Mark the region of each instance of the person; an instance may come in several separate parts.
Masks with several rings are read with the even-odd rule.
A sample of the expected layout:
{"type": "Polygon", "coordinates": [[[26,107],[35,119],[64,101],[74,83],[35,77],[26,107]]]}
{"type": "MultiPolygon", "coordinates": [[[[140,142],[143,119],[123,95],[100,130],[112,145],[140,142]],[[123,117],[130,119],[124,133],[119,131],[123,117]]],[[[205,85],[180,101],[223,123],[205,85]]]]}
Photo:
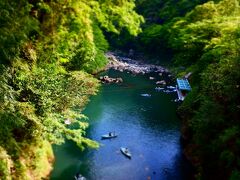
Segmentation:
{"type": "Polygon", "coordinates": [[[113,133],[109,132],[109,136],[112,136],[112,134],[113,133]]]}
{"type": "Polygon", "coordinates": [[[125,153],[128,153],[128,148],[126,148],[125,151],[125,153]]]}

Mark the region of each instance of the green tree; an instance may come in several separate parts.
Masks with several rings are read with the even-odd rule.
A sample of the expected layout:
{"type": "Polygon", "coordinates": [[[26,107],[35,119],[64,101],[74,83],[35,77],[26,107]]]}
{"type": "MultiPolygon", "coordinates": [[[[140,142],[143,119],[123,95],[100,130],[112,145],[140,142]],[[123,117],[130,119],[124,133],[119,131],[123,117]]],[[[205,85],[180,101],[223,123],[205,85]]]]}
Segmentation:
{"type": "Polygon", "coordinates": [[[0,5],[0,109],[0,176],[6,179],[40,179],[47,176],[51,168],[52,155],[51,143],[60,144],[66,139],[74,141],[80,148],[89,147],[98,148],[97,143],[85,137],[85,130],[88,126],[87,118],[80,112],[88,101],[89,96],[94,95],[97,91],[99,84],[97,80],[87,72],[93,73],[103,68],[106,63],[105,53],[109,45],[105,39],[102,30],[118,33],[124,28],[134,35],[140,32],[140,24],[144,19],[134,11],[134,1],[130,0],[120,1],[111,0],[106,1],[86,0],[54,0],[50,1],[40,0],[33,0],[14,1],[1,0],[0,5]],[[70,126],[64,123],[67,119],[72,122],[70,126]]]}

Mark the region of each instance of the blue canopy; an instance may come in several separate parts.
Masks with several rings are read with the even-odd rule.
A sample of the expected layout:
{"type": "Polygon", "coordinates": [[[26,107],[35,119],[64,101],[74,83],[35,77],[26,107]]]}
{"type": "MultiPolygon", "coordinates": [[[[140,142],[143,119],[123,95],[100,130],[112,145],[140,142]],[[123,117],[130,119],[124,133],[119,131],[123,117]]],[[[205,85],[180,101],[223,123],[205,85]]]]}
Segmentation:
{"type": "Polygon", "coordinates": [[[181,79],[177,78],[177,84],[179,89],[181,90],[185,90],[190,91],[191,89],[191,87],[187,79],[181,79]]]}

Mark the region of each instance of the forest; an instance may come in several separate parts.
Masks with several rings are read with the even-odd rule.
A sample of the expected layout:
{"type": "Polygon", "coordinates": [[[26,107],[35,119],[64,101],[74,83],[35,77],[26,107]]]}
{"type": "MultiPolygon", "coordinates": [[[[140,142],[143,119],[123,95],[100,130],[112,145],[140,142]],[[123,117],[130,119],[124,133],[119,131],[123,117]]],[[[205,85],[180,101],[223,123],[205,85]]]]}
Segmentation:
{"type": "Polygon", "coordinates": [[[90,74],[101,70],[107,62],[104,54],[109,46],[104,37],[101,29],[117,33],[123,28],[128,29],[131,34],[136,35],[140,30],[139,25],[144,19],[134,11],[134,1],[111,1],[107,0],[95,1],[75,0],[71,1],[53,0],[36,0],[12,1],[2,0],[0,4],[0,60],[0,95],[0,175],[1,179],[40,179],[46,177],[50,172],[53,159],[51,144],[61,144],[66,139],[74,141],[80,148],[89,147],[97,148],[99,144],[83,136],[87,127],[86,117],[74,109],[81,109],[87,103],[89,96],[96,93],[99,85],[96,79],[90,74]],[[70,129],[63,123],[66,119],[74,123],[75,129],[70,129]]]}
{"type": "Polygon", "coordinates": [[[196,168],[196,179],[240,179],[240,133],[240,124],[239,120],[240,114],[240,60],[239,56],[240,38],[239,34],[240,6],[240,0],[218,0],[212,1],[202,0],[188,1],[184,0],[174,1],[155,0],[150,2],[145,0],[136,1],[138,13],[144,16],[146,23],[142,25],[142,32],[137,37],[133,38],[126,32],[119,35],[109,35],[122,40],[118,41],[112,40],[112,46],[125,50],[132,48],[139,52],[143,52],[152,56],[160,56],[166,52],[171,59],[170,64],[177,77],[181,77],[190,72],[192,73],[190,80],[193,89],[182,105],[178,109],[178,113],[182,119],[182,138],[184,149],[184,153],[196,168]]]}
{"type": "Polygon", "coordinates": [[[99,144],[92,140],[85,137],[85,131],[88,126],[87,119],[81,112],[91,96],[96,94],[100,85],[98,81],[93,75],[105,68],[107,60],[104,54],[110,49],[120,49],[125,52],[132,48],[136,52],[141,52],[149,56],[160,57],[165,54],[169,57],[168,64],[177,77],[181,77],[190,72],[192,74],[189,80],[192,86],[192,90],[185,100],[179,107],[177,111],[182,120],[182,142],[185,155],[195,168],[195,179],[240,179],[240,58],[240,0],[234,0],[141,0],[31,0],[13,1],[1,0],[0,5],[0,168],[0,179],[36,179],[47,178],[51,170],[54,157],[51,144],[63,144],[66,139],[74,141],[82,149],[87,147],[98,148],[99,144]],[[71,121],[75,128],[70,130],[65,123],[65,119],[71,121]]]}

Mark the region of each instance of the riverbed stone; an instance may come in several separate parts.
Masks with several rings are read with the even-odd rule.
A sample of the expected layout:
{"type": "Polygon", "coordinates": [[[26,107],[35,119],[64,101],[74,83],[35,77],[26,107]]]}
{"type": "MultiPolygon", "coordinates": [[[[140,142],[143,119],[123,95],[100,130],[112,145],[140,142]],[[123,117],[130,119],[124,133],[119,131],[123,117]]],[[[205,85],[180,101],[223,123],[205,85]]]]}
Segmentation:
{"type": "Polygon", "coordinates": [[[123,79],[121,78],[112,78],[108,76],[100,76],[99,79],[102,83],[122,83],[123,81],[123,79]]]}
{"type": "Polygon", "coordinates": [[[111,69],[111,68],[122,72],[123,71],[128,71],[134,74],[142,74],[154,72],[156,73],[159,72],[159,74],[162,73],[168,73],[169,71],[161,66],[149,64],[146,64],[141,61],[136,60],[124,57],[117,56],[117,55],[112,52],[108,52],[106,55],[106,56],[109,60],[109,62],[107,66],[107,69],[111,69]]]}

